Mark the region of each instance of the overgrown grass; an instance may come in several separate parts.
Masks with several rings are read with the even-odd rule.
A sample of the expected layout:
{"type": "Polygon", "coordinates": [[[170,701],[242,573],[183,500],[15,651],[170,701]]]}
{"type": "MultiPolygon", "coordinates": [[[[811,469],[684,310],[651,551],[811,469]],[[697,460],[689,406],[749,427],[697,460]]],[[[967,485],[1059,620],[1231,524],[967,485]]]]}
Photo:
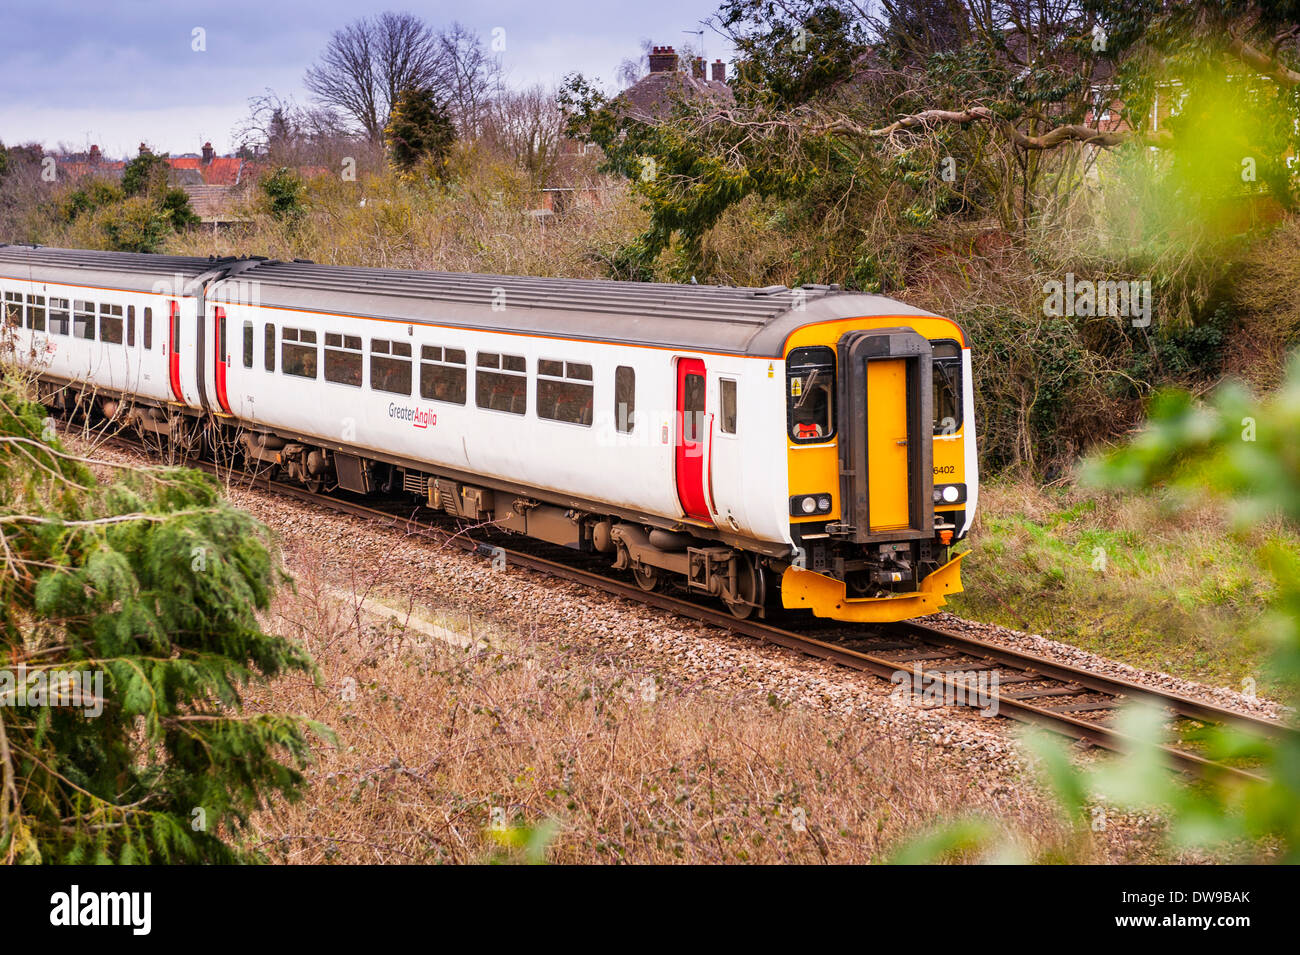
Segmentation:
{"type": "Polygon", "coordinates": [[[1253,556],[1258,543],[1269,540],[1300,549],[1300,537],[1280,524],[1259,526],[1246,538],[1232,536],[1222,506],[1208,502],[1175,513],[1173,492],[1163,490],[1122,496],[1070,488],[1043,488],[1029,482],[1004,479],[987,483],[981,490],[980,511],[972,537],[974,551],[964,564],[965,590],[950,606],[957,615],[1036,632],[1134,665],[1238,689],[1252,679],[1263,693],[1280,689],[1261,668],[1267,652],[1265,605],[1271,591],[1253,556]]]}
{"type": "Polygon", "coordinates": [[[475,644],[458,647],[406,623],[407,614],[359,615],[316,571],[322,556],[307,547],[289,562],[298,575],[297,594],[284,593],[275,609],[273,628],[304,640],[318,657],[323,684],[288,679],[264,688],[261,705],[314,714],[337,730],[338,747],[322,746],[310,774],[311,788],[302,803],[277,805],[258,815],[259,847],[279,861],[297,863],[545,861],[571,863],[751,862],[858,863],[884,860],[896,845],[939,818],[960,812],[978,813],[1029,856],[1063,839],[1060,822],[1033,799],[1009,806],[966,774],[951,772],[925,748],[884,733],[865,721],[678,682],[670,667],[621,666],[609,653],[566,640],[563,633],[531,633],[479,616],[423,610],[424,618],[475,644]]]}
{"type": "Polygon", "coordinates": [[[171,236],[166,245],[168,253],[192,255],[262,254],[283,259],[306,258],[323,264],[581,278],[607,277],[621,244],[641,225],[643,217],[622,185],[593,175],[589,189],[580,189],[563,215],[537,216],[542,199],[522,172],[510,164],[468,150],[454,156],[453,177],[446,182],[412,183],[385,171],[380,174],[361,173],[355,182],[322,175],[306,181],[302,216],[276,218],[256,190],[250,194],[242,212],[247,222],[216,232],[199,228],[171,236]]]}

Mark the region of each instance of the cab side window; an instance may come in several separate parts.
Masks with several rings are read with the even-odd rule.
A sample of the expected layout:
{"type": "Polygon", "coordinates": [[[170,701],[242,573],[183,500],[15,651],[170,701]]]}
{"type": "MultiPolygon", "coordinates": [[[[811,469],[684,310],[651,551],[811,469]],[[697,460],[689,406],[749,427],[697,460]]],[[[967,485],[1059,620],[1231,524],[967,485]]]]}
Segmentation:
{"type": "Polygon", "coordinates": [[[835,354],[831,348],[822,346],[793,349],[787,360],[786,392],[788,405],[788,434],[794,443],[816,443],[832,437],[835,432],[834,411],[835,379],[835,354]]]}
{"type": "Polygon", "coordinates": [[[962,364],[961,346],[955,341],[941,340],[932,342],[933,368],[933,434],[939,435],[956,433],[961,428],[963,407],[962,364]]]}

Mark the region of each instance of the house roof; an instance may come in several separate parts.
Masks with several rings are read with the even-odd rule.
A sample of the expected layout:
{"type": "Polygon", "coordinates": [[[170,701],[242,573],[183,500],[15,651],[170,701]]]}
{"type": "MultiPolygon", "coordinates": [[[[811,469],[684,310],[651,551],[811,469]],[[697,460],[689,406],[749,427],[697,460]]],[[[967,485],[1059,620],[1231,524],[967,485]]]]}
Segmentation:
{"type": "Polygon", "coordinates": [[[237,210],[237,199],[235,187],[228,185],[202,184],[181,186],[190,200],[191,208],[201,221],[206,223],[238,221],[245,217],[237,210]]]}
{"type": "MultiPolygon", "coordinates": [[[[173,184],[183,187],[197,185],[235,186],[246,180],[253,165],[238,157],[215,157],[205,164],[200,156],[177,156],[165,158],[170,171],[169,178],[173,184]]],[[[123,175],[125,161],[88,160],[60,162],[58,169],[61,174],[73,179],[91,175],[119,178],[123,175]]]]}
{"type": "Polygon", "coordinates": [[[214,157],[203,170],[205,184],[211,185],[237,185],[241,180],[241,172],[245,161],[237,157],[214,157]]]}
{"type": "Polygon", "coordinates": [[[615,103],[628,115],[643,122],[654,123],[667,118],[678,104],[708,102],[720,105],[731,105],[734,101],[734,95],[728,83],[698,78],[682,71],[651,72],[615,98],[615,103]]]}

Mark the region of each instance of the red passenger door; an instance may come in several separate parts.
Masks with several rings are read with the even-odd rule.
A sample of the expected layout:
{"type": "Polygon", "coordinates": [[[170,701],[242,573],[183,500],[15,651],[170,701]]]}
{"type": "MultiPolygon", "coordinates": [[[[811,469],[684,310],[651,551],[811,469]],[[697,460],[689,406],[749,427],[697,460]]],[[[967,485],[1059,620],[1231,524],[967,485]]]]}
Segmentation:
{"type": "Polygon", "coordinates": [[[228,414],[231,412],[227,396],[226,380],[228,365],[227,336],[227,317],[224,307],[214,307],[215,326],[214,345],[214,381],[217,397],[221,410],[228,414]]]}
{"type": "Polygon", "coordinates": [[[181,383],[180,368],[180,345],[181,327],[179,303],[173,300],[169,304],[169,323],[167,349],[170,385],[176,401],[184,403],[184,397],[181,383]]]}
{"type": "Polygon", "coordinates": [[[707,463],[705,459],[706,435],[705,399],[706,393],[706,370],[703,360],[692,358],[677,359],[676,423],[676,460],[675,469],[678,495],[682,508],[688,517],[707,522],[711,520],[706,497],[707,463]]]}

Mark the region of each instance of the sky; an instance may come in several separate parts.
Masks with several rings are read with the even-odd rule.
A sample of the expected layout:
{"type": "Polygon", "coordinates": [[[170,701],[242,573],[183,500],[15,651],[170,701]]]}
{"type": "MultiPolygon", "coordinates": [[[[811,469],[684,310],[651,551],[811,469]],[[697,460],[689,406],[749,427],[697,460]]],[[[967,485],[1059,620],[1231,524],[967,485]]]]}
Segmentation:
{"type": "Polygon", "coordinates": [[[504,29],[502,60],[509,86],[558,85],[566,73],[577,71],[611,88],[620,61],[639,56],[641,40],[676,46],[701,39],[684,31],[706,30],[703,40],[707,57],[728,60],[732,51],[721,36],[702,23],[716,10],[718,0],[475,0],[471,3],[443,1],[364,5],[350,0],[45,0],[0,3],[0,33],[6,58],[0,73],[0,140],[9,145],[32,142],[83,150],[96,143],[109,158],[131,157],[140,141],[172,154],[195,153],[209,140],[220,155],[232,151],[231,131],[247,112],[248,99],[269,90],[309,105],[301,80],[334,31],[361,16],[389,9],[419,15],[435,28],[458,21],[490,42],[495,28],[504,29]]]}

